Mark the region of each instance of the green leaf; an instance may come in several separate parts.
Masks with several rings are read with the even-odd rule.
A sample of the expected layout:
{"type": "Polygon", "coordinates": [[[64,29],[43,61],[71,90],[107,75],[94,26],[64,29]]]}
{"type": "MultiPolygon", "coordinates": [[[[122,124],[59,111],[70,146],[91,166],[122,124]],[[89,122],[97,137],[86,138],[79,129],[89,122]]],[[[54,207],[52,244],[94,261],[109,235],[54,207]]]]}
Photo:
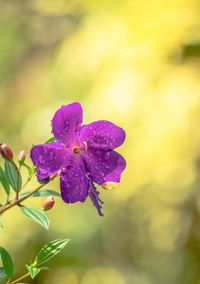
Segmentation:
{"type": "Polygon", "coordinates": [[[4,268],[2,267],[0,267],[0,277],[6,277],[7,276],[4,268]]]}
{"type": "MultiPolygon", "coordinates": [[[[6,277],[7,275],[5,271],[4,267],[0,267],[0,279],[2,277],[6,277]]],[[[14,270],[13,274],[17,273],[18,272],[14,267],[14,270]]],[[[44,270],[43,268],[42,270],[44,270]]]]}
{"type": "Polygon", "coordinates": [[[24,206],[20,206],[20,208],[24,215],[25,215],[29,218],[38,223],[46,229],[50,228],[49,227],[49,224],[50,222],[48,217],[46,213],[43,211],[39,209],[35,208],[31,208],[24,206]]]}
{"type": "MultiPolygon", "coordinates": [[[[53,196],[59,196],[60,198],[60,193],[52,190],[44,189],[42,189],[38,191],[31,196],[32,197],[38,197],[53,196]]],[[[31,192],[29,191],[25,191],[27,192],[24,192],[20,194],[20,198],[25,196],[31,192]]]]}
{"type": "Polygon", "coordinates": [[[42,269],[31,265],[29,266],[30,265],[26,265],[27,268],[30,275],[33,280],[42,269]]]}
{"type": "Polygon", "coordinates": [[[22,179],[21,175],[17,170],[13,163],[14,162],[8,161],[10,160],[5,160],[5,169],[6,175],[8,179],[10,184],[15,191],[18,189],[19,190],[21,189],[22,183],[22,179]]]}
{"type": "Polygon", "coordinates": [[[62,239],[57,239],[44,246],[37,255],[35,259],[35,262],[38,264],[44,263],[51,259],[52,258],[60,252],[66,245],[69,241],[68,239],[60,240],[62,239]]]}
{"type": "Polygon", "coordinates": [[[39,268],[44,271],[49,271],[50,269],[50,268],[46,266],[43,266],[39,268]]]}
{"type": "Polygon", "coordinates": [[[56,140],[55,137],[52,137],[48,139],[45,143],[45,144],[53,142],[56,140]]]}
{"type": "Polygon", "coordinates": [[[6,274],[9,279],[12,278],[12,277],[14,273],[14,268],[12,260],[8,252],[2,247],[0,247],[0,253],[4,269],[4,270],[6,274]]]}
{"type": "Polygon", "coordinates": [[[10,188],[9,181],[6,175],[6,174],[2,168],[0,166],[0,181],[7,195],[9,196],[10,192],[10,188]]]}

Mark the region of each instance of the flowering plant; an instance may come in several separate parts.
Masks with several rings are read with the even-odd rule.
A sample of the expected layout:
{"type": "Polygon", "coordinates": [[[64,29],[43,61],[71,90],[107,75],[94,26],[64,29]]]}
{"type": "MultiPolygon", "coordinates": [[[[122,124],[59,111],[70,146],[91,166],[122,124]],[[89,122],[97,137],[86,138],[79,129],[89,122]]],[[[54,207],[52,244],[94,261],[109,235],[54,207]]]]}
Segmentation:
{"type": "MultiPolygon", "coordinates": [[[[0,210],[0,216],[8,210],[17,205],[23,214],[41,225],[47,230],[49,226],[49,219],[46,211],[53,208],[55,201],[53,196],[60,196],[67,203],[84,202],[88,196],[96,208],[100,216],[103,216],[102,209],[102,202],[99,196],[98,185],[105,189],[110,189],[116,186],[120,181],[121,174],[126,166],[125,159],[118,153],[114,149],[120,146],[125,141],[125,133],[123,129],[108,121],[104,120],[97,121],[86,125],[82,125],[82,106],[78,103],[72,103],[58,109],[54,115],[52,121],[52,132],[54,136],[45,143],[33,146],[29,154],[34,165],[31,166],[26,163],[26,155],[24,151],[21,151],[18,156],[18,163],[15,162],[13,153],[10,147],[4,143],[0,145],[0,151],[1,155],[5,161],[4,169],[0,167],[0,182],[7,196],[6,203],[1,205],[0,210]],[[41,197],[47,196],[43,203],[43,210],[36,208],[31,208],[23,205],[23,202],[30,197],[41,197]],[[58,177],[60,178],[60,189],[61,193],[51,190],[44,189],[45,185],[58,177]],[[23,191],[26,186],[35,175],[38,181],[38,186],[34,189],[30,191],[23,191]],[[22,166],[26,168],[28,172],[28,179],[24,184],[22,181],[21,170],[22,166]],[[15,192],[14,197],[10,199],[11,188],[15,192]]],[[[40,271],[48,269],[43,264],[59,252],[68,242],[67,238],[63,240],[56,240],[44,246],[31,264],[27,265],[27,273],[12,281],[15,271],[12,259],[8,252],[2,247],[0,247],[0,253],[3,265],[0,269],[0,276],[9,278],[7,283],[19,283],[25,278],[29,276],[33,279],[40,271]]]]}

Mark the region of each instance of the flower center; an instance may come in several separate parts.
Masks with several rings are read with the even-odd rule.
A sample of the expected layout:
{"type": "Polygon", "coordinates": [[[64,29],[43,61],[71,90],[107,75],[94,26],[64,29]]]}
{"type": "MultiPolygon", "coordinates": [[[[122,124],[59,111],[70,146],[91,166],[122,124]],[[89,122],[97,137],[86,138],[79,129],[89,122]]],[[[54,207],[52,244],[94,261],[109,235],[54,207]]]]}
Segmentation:
{"type": "Polygon", "coordinates": [[[80,147],[76,146],[72,148],[73,153],[75,154],[79,154],[80,152],[80,147]]]}
{"type": "Polygon", "coordinates": [[[72,150],[74,154],[81,154],[79,153],[83,152],[87,150],[87,143],[84,141],[81,145],[77,145],[77,144],[72,147],[72,150]]]}

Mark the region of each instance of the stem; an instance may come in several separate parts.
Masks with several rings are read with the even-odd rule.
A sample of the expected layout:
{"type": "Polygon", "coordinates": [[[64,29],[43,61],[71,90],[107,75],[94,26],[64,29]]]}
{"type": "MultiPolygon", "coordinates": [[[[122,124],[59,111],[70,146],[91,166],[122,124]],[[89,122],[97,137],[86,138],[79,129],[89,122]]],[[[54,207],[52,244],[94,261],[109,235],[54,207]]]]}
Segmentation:
{"type": "MultiPolygon", "coordinates": [[[[17,200],[15,199],[11,201],[11,203],[1,208],[0,209],[0,214],[1,214],[13,207],[17,205],[20,205],[21,203],[22,202],[28,198],[33,194],[35,193],[45,186],[46,186],[46,182],[45,184],[42,184],[37,187],[25,196],[21,198],[20,198],[17,200]]],[[[59,175],[55,174],[50,178],[49,182],[53,180],[53,179],[59,175]]]]}
{"type": "Polygon", "coordinates": [[[30,176],[26,181],[22,187],[23,190],[30,181],[31,181],[31,180],[30,176]]]}
{"type": "Polygon", "coordinates": [[[18,167],[16,167],[17,173],[17,182],[16,195],[16,200],[20,199],[19,198],[19,177],[21,168],[21,164],[18,169],[18,167]]]}
{"type": "Polygon", "coordinates": [[[10,284],[14,284],[17,283],[26,278],[29,276],[29,273],[27,273],[17,279],[11,282],[10,283],[10,284]]]}
{"type": "MultiPolygon", "coordinates": [[[[26,186],[31,180],[34,175],[35,171],[36,173],[35,168],[30,175],[30,172],[28,178],[22,187],[23,190],[26,186]]],[[[25,165],[25,164],[24,163],[24,165],[25,165]]]]}

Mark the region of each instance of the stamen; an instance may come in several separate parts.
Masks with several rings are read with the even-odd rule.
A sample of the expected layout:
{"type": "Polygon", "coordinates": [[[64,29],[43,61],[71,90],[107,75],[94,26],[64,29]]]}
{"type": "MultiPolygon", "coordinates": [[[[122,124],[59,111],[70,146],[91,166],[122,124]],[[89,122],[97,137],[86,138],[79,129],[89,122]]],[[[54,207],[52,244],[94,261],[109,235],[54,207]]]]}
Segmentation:
{"type": "Polygon", "coordinates": [[[72,150],[74,154],[78,154],[87,150],[87,143],[85,141],[80,145],[77,143],[74,147],[73,145],[72,150]]]}
{"type": "Polygon", "coordinates": [[[79,154],[80,150],[80,148],[78,147],[74,147],[73,150],[74,155],[75,154],[79,154]]]}
{"type": "Polygon", "coordinates": [[[83,147],[82,147],[84,151],[87,151],[88,147],[87,148],[87,144],[84,140],[83,145],[83,147]]]}

